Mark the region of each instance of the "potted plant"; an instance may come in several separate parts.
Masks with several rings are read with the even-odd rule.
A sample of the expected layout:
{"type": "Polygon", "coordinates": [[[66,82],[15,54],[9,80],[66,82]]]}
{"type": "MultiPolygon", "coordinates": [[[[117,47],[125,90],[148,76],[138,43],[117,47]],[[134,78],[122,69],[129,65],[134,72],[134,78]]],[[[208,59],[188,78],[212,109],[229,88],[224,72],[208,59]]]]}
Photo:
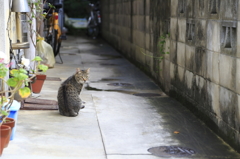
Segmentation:
{"type": "MultiPolygon", "coordinates": [[[[4,124],[1,124],[7,126],[11,128],[11,130],[10,128],[11,132],[7,139],[7,141],[10,141],[13,131],[13,129],[15,125],[15,119],[14,118],[10,118],[8,117],[4,120],[6,121],[2,123],[4,124]]],[[[6,143],[5,147],[9,146],[8,145],[8,143],[6,143]]]]}
{"type": "MultiPolygon", "coordinates": [[[[35,47],[36,51],[35,57],[32,61],[36,62],[35,63],[34,70],[33,68],[29,75],[32,79],[30,83],[30,87],[33,93],[40,93],[43,85],[46,78],[46,76],[44,73],[47,69],[48,71],[48,66],[43,64],[42,65],[43,59],[44,59],[46,64],[46,58],[48,61],[50,57],[44,58],[46,56],[43,52],[44,48],[39,44],[45,39],[40,36],[42,31],[41,29],[41,25],[43,25],[43,21],[48,13],[55,7],[51,4],[46,1],[48,0],[29,0],[28,3],[30,10],[31,11],[27,14],[30,33],[30,38],[34,47],[35,47]],[[44,10],[42,7],[46,5],[50,6],[48,10],[44,10]],[[36,27],[34,24],[36,21],[36,27]]],[[[52,60],[53,58],[55,64],[55,59],[53,55],[52,54],[52,60]]],[[[46,52],[49,53],[49,51],[46,52]]],[[[52,50],[51,46],[50,47],[52,50]]]]}
{"type": "MultiPolygon", "coordinates": [[[[31,90],[27,87],[29,79],[28,75],[26,70],[22,68],[13,69],[9,71],[8,67],[9,68],[10,64],[8,64],[4,58],[0,58],[0,129],[1,135],[0,133],[1,141],[1,148],[7,147],[10,137],[11,133],[11,129],[13,128],[15,123],[14,119],[8,118],[7,118],[9,114],[10,110],[11,107],[14,101],[14,96],[17,92],[23,99],[28,97],[31,93],[31,90]],[[11,123],[11,127],[7,125],[11,123]],[[5,132],[9,132],[6,135],[5,132]],[[10,77],[8,76],[10,73],[10,77]]],[[[0,154],[1,156],[3,150],[1,149],[0,150],[0,154]]]]}
{"type": "Polygon", "coordinates": [[[32,92],[35,93],[40,93],[43,85],[46,78],[46,75],[44,74],[42,74],[48,70],[48,66],[47,66],[43,64],[41,64],[42,58],[40,56],[36,56],[32,61],[35,61],[35,68],[36,69],[32,70],[32,74],[36,76],[36,77],[35,81],[31,83],[32,92]]]}
{"type": "Polygon", "coordinates": [[[2,154],[3,150],[6,146],[7,144],[8,146],[9,141],[9,137],[11,132],[11,128],[8,126],[4,125],[0,125],[0,157],[2,154]]]}

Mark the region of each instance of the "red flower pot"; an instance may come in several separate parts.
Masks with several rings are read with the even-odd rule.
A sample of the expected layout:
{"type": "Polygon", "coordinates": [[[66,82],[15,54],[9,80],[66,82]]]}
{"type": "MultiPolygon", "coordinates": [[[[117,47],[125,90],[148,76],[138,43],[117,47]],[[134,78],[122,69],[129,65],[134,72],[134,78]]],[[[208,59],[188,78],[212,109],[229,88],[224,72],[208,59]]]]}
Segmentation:
{"type": "MultiPolygon", "coordinates": [[[[15,125],[15,120],[12,118],[6,118],[6,122],[5,122],[1,125],[5,125],[10,127],[11,129],[11,133],[12,131],[12,130],[15,125]]],[[[10,132],[9,138],[6,140],[10,141],[11,134],[10,132]]],[[[8,141],[7,144],[4,146],[7,147],[8,145],[8,141]]]]}
{"type": "Polygon", "coordinates": [[[1,125],[0,128],[0,156],[2,155],[3,149],[4,149],[7,144],[8,146],[10,136],[11,134],[11,127],[10,127],[6,125],[1,125]]]}
{"type": "Polygon", "coordinates": [[[40,93],[43,85],[46,78],[46,75],[40,74],[42,75],[36,75],[36,81],[33,83],[31,83],[32,91],[34,93],[40,93]]]}

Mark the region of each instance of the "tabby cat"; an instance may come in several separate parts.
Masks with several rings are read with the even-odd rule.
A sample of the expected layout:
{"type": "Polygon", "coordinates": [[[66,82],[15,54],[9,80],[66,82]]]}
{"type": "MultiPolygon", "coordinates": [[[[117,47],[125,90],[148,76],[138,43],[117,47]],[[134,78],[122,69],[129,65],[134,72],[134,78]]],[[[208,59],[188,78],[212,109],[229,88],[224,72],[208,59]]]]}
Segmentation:
{"type": "Polygon", "coordinates": [[[79,96],[81,91],[84,84],[88,79],[90,69],[82,70],[79,69],[81,68],[77,68],[76,73],[64,81],[59,88],[58,93],[57,99],[58,99],[59,112],[61,115],[73,117],[77,116],[80,109],[83,109],[84,107],[83,103],[79,96]]]}

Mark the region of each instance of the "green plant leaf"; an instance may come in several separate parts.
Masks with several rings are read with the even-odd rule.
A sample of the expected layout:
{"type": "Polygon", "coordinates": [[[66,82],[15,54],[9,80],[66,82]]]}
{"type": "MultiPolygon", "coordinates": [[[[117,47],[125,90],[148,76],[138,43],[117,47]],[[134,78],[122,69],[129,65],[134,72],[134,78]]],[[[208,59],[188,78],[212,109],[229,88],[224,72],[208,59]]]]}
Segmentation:
{"type": "Polygon", "coordinates": [[[54,8],[55,10],[55,6],[50,3],[48,3],[48,4],[50,8],[54,8]]]}
{"type": "Polygon", "coordinates": [[[0,71],[0,78],[4,78],[6,76],[6,72],[1,70],[0,71]]]}
{"type": "Polygon", "coordinates": [[[18,83],[19,80],[16,78],[10,78],[7,80],[7,84],[12,87],[16,87],[18,83]]]}
{"type": "Polygon", "coordinates": [[[25,69],[21,68],[18,70],[22,73],[27,74],[27,71],[25,69]]]}
{"type": "Polygon", "coordinates": [[[1,96],[3,97],[0,97],[0,105],[2,105],[7,102],[7,98],[5,96],[1,96]]]}
{"type": "Polygon", "coordinates": [[[2,78],[6,76],[8,71],[8,70],[5,66],[4,64],[0,64],[0,78],[2,78]]]}
{"type": "Polygon", "coordinates": [[[11,70],[10,73],[12,76],[20,80],[24,80],[28,78],[27,74],[26,76],[27,71],[25,70],[20,68],[19,70],[15,69],[11,70]]]}
{"type": "Polygon", "coordinates": [[[21,80],[25,80],[29,77],[27,75],[23,73],[19,73],[18,79],[21,80]]]}
{"type": "Polygon", "coordinates": [[[22,98],[26,98],[31,94],[31,90],[27,87],[23,87],[25,88],[20,88],[19,90],[19,94],[22,98]]]}
{"type": "Polygon", "coordinates": [[[1,111],[2,115],[7,116],[8,116],[9,113],[6,111],[3,110],[1,111]]]}
{"type": "Polygon", "coordinates": [[[42,58],[40,56],[36,56],[32,61],[42,61],[42,58]]]}
{"type": "Polygon", "coordinates": [[[12,69],[10,72],[11,75],[15,77],[16,76],[18,76],[19,72],[20,71],[16,69],[12,69]]]}
{"type": "Polygon", "coordinates": [[[25,81],[24,85],[25,83],[25,86],[27,86],[29,85],[29,81],[25,81]]]}
{"type": "Polygon", "coordinates": [[[44,72],[46,72],[48,70],[48,66],[41,64],[37,66],[39,67],[38,68],[44,72]]]}
{"type": "Polygon", "coordinates": [[[44,16],[42,17],[46,17],[47,13],[46,12],[40,15],[44,16]]]}

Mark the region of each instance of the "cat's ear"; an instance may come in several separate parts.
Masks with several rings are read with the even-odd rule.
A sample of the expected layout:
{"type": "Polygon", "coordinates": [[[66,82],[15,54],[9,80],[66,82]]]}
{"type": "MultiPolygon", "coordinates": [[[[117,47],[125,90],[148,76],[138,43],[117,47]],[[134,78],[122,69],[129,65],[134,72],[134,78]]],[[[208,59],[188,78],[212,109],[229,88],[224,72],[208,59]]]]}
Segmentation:
{"type": "Polygon", "coordinates": [[[90,72],[90,68],[89,67],[86,71],[86,73],[89,73],[90,72]]]}
{"type": "Polygon", "coordinates": [[[78,68],[76,69],[76,73],[81,72],[81,70],[82,69],[78,68]]]}

